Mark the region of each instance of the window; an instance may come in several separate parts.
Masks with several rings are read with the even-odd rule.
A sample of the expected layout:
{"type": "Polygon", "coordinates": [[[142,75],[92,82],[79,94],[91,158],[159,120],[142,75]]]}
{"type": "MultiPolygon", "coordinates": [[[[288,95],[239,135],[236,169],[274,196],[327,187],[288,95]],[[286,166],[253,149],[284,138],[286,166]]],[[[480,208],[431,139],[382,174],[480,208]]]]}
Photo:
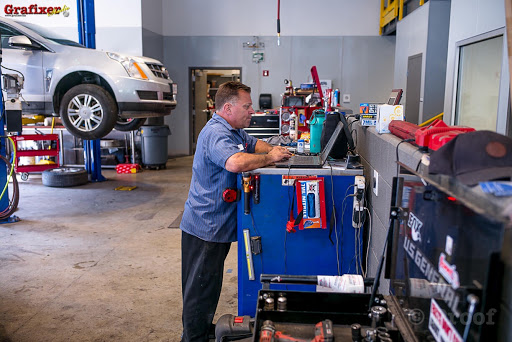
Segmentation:
{"type": "Polygon", "coordinates": [[[2,24],[0,24],[1,44],[2,49],[11,49],[13,48],[9,46],[8,41],[10,37],[15,36],[23,35],[23,34],[9,26],[2,24]]]}
{"type": "Polygon", "coordinates": [[[503,34],[493,33],[467,40],[458,44],[459,48],[458,71],[455,108],[455,124],[473,127],[478,130],[487,130],[496,131],[503,134],[507,134],[508,97],[508,74],[502,72],[504,60],[503,56],[504,42],[503,34]],[[507,92],[502,91],[505,82],[507,92]]]}

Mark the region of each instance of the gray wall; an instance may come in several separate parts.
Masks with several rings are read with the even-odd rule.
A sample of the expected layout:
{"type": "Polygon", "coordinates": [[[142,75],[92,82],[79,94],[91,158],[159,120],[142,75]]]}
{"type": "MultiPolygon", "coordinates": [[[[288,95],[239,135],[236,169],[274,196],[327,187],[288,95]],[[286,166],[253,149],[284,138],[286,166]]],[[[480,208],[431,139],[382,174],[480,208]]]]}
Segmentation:
{"type": "Polygon", "coordinates": [[[425,59],[425,85],[423,97],[424,97],[422,116],[420,116],[421,122],[425,121],[444,111],[444,104],[447,55],[450,14],[450,0],[429,0],[429,6],[427,48],[425,59]]]}
{"type": "MultiPolygon", "coordinates": [[[[353,125],[357,133],[357,151],[360,155],[364,168],[364,174],[368,188],[366,193],[368,197],[368,207],[371,213],[371,235],[368,264],[368,273],[370,277],[375,276],[389,225],[389,219],[391,198],[392,182],[397,173],[396,154],[397,145],[403,140],[391,134],[378,134],[374,127],[362,127],[358,122],[353,125]],[[374,170],[378,171],[378,184],[377,195],[375,195],[372,189],[375,182],[374,177],[374,170]]],[[[408,143],[403,143],[399,145],[399,161],[407,165],[412,169],[416,169],[422,155],[417,148],[408,143]]],[[[380,293],[389,293],[389,281],[382,278],[379,290],[380,293]]]]}
{"type": "Polygon", "coordinates": [[[404,92],[401,104],[405,105],[407,98],[407,73],[408,57],[422,53],[422,82],[420,94],[420,99],[419,122],[423,122],[444,111],[445,85],[450,12],[450,0],[431,0],[405,17],[397,26],[395,60],[395,88],[402,88],[404,92]]]}
{"type": "Polygon", "coordinates": [[[345,107],[358,111],[359,103],[371,101],[382,102],[386,100],[393,86],[394,37],[363,36],[337,37],[282,37],[280,46],[276,45],[275,37],[259,37],[264,44],[265,62],[259,63],[252,63],[252,50],[243,48],[243,42],[250,41],[253,37],[204,36],[186,37],[166,36],[164,40],[164,61],[174,81],[178,83],[178,106],[171,116],[165,118],[165,122],[170,126],[172,134],[169,139],[169,156],[189,155],[191,148],[189,141],[189,78],[188,73],[190,67],[242,67],[242,81],[252,88],[252,98],[256,108],[260,93],[271,93],[274,107],[279,106],[281,101],[281,94],[285,91],[284,79],[291,79],[296,87],[301,83],[311,81],[310,69],[313,65],[317,66],[320,79],[330,79],[333,83],[333,88],[339,88],[342,94],[351,94],[351,103],[344,103],[345,107]],[[269,77],[262,77],[262,70],[269,70],[269,77]]]}
{"type": "Polygon", "coordinates": [[[141,2],[142,29],[143,51],[143,56],[150,57],[163,61],[164,57],[163,52],[163,48],[164,44],[162,32],[163,19],[161,10],[163,5],[161,0],[154,0],[150,2],[141,2]]]}
{"type": "MultiPolygon", "coordinates": [[[[406,83],[407,85],[407,73],[408,57],[422,53],[423,56],[422,80],[424,80],[425,53],[427,48],[428,20],[428,16],[430,1],[425,4],[408,15],[397,24],[396,37],[396,45],[394,65],[394,87],[403,89],[404,93],[402,99],[401,104],[405,104],[407,100],[406,83]]],[[[423,96],[423,86],[421,89],[421,96],[423,96]]],[[[421,115],[421,107],[420,112],[421,115]]]]}

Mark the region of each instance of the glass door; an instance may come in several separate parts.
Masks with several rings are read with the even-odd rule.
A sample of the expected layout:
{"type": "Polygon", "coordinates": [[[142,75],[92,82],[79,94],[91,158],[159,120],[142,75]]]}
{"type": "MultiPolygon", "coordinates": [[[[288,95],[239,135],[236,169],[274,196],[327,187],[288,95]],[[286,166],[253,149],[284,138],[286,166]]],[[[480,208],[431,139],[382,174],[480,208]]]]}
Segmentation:
{"type": "Polygon", "coordinates": [[[494,37],[460,46],[459,55],[458,81],[457,86],[455,116],[455,124],[473,127],[478,130],[486,130],[497,131],[500,88],[502,70],[503,48],[503,35],[499,35],[494,37]]]}

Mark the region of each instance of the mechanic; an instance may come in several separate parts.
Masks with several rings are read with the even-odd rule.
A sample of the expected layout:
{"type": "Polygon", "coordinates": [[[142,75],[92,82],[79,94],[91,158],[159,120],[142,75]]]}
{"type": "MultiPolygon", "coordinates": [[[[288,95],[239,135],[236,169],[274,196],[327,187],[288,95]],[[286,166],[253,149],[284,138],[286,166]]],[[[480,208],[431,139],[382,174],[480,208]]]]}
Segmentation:
{"type": "Polygon", "coordinates": [[[228,188],[237,188],[237,173],[243,172],[270,165],[274,162],[289,158],[292,154],[284,147],[274,146],[248,135],[242,128],[249,127],[253,111],[250,93],[251,88],[239,82],[230,81],[221,85],[215,97],[216,103],[216,112],[199,134],[193,163],[191,184],[180,227],[182,231],[182,284],[183,310],[182,314],[183,330],[182,342],[208,341],[208,334],[217,306],[222,286],[224,262],[231,245],[237,238],[236,202],[228,203],[223,201],[222,194],[228,188]]]}

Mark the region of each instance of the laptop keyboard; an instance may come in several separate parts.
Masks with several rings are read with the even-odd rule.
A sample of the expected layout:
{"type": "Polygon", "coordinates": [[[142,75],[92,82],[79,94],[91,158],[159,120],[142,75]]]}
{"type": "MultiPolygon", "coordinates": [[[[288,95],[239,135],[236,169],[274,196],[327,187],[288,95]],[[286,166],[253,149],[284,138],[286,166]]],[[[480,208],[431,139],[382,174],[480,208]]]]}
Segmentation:
{"type": "Polygon", "coordinates": [[[292,163],[296,165],[310,165],[319,164],[320,162],[319,157],[317,156],[294,156],[289,159],[289,163],[292,163]]]}

